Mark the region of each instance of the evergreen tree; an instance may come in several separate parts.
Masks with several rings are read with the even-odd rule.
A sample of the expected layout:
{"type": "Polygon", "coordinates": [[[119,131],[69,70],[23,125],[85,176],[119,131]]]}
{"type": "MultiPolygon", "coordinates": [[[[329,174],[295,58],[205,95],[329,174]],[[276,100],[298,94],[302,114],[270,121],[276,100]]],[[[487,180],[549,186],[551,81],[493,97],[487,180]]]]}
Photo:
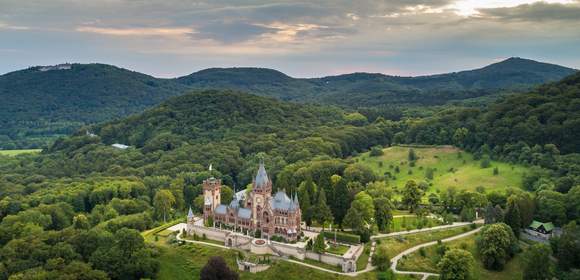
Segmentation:
{"type": "Polygon", "coordinates": [[[319,192],[317,204],[315,208],[316,209],[314,214],[316,219],[322,226],[322,227],[324,231],[325,223],[328,222],[332,222],[333,220],[333,216],[331,211],[326,202],[326,198],[324,189],[322,187],[319,192]]]}
{"type": "Polygon", "coordinates": [[[335,222],[342,225],[343,220],[348,210],[346,205],[350,205],[350,197],[348,188],[345,180],[341,180],[336,184],[335,191],[335,199],[333,204],[335,205],[333,210],[334,218],[335,222]]]}
{"type": "Polygon", "coordinates": [[[305,222],[307,226],[311,226],[312,224],[313,214],[309,192],[306,190],[302,190],[301,193],[299,203],[300,203],[300,207],[302,214],[302,218],[305,222]]]}
{"type": "Polygon", "coordinates": [[[314,244],[313,243],[313,248],[314,252],[319,253],[324,253],[326,247],[324,239],[324,235],[325,234],[321,233],[316,237],[314,244]]]}
{"type": "Polygon", "coordinates": [[[495,223],[497,219],[496,214],[495,208],[493,207],[491,203],[488,203],[488,204],[485,209],[484,220],[485,224],[491,224],[495,223]]]}
{"type": "Polygon", "coordinates": [[[504,219],[504,222],[508,225],[509,225],[513,232],[516,237],[519,236],[520,230],[522,226],[521,223],[521,217],[519,207],[514,197],[512,196],[511,195],[509,199],[508,197],[507,207],[504,219]]]}
{"type": "Polygon", "coordinates": [[[414,150],[414,149],[410,148],[412,149],[409,149],[408,156],[408,160],[411,162],[413,162],[417,160],[417,156],[414,150]]]}

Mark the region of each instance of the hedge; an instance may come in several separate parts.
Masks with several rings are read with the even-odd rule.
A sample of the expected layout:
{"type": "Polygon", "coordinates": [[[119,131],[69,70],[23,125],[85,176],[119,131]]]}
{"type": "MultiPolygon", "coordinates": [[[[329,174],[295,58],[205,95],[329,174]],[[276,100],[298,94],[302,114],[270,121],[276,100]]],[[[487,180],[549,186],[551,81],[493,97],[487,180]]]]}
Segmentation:
{"type": "MultiPolygon", "coordinates": [[[[336,240],[342,242],[353,244],[359,244],[360,242],[360,236],[358,235],[350,234],[342,232],[336,232],[336,240]]],[[[325,238],[334,240],[335,236],[335,232],[332,232],[326,231],[324,232],[323,233],[325,238]]]]}

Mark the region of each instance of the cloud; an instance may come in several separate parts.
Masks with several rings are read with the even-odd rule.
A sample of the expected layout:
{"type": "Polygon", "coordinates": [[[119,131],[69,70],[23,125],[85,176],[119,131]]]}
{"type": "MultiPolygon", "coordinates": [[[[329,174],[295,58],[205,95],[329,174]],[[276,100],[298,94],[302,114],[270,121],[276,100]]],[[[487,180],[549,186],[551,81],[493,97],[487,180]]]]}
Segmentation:
{"type": "Polygon", "coordinates": [[[74,29],[79,32],[94,33],[103,35],[120,36],[178,36],[189,35],[195,32],[192,28],[182,28],[178,27],[172,28],[109,28],[99,27],[85,26],[81,26],[74,29]]]}
{"type": "Polygon", "coordinates": [[[0,31],[1,29],[12,30],[30,30],[30,28],[26,26],[11,25],[4,23],[0,22],[0,31]]]}
{"type": "Polygon", "coordinates": [[[538,2],[531,4],[525,4],[514,7],[502,8],[497,8],[479,9],[479,17],[501,20],[514,21],[528,21],[532,22],[553,21],[580,21],[580,2],[575,4],[568,4],[552,3],[538,2]]]}

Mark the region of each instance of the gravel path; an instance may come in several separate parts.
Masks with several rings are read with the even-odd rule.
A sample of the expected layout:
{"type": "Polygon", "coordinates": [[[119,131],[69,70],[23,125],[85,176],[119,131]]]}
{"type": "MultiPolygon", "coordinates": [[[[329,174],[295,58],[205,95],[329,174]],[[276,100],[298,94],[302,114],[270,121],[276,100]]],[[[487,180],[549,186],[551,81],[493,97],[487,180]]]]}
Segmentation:
{"type": "MultiPolygon", "coordinates": [[[[402,252],[393,258],[391,260],[391,268],[395,273],[400,274],[406,274],[417,275],[422,276],[422,279],[426,279],[430,276],[438,276],[438,274],[432,273],[423,272],[415,271],[401,271],[397,269],[398,261],[404,256],[414,252],[421,248],[431,246],[437,244],[437,241],[430,242],[424,243],[408,249],[402,252]]],[[[462,238],[476,233],[480,231],[481,227],[474,230],[461,234],[440,240],[443,242],[447,242],[462,238]]]]}

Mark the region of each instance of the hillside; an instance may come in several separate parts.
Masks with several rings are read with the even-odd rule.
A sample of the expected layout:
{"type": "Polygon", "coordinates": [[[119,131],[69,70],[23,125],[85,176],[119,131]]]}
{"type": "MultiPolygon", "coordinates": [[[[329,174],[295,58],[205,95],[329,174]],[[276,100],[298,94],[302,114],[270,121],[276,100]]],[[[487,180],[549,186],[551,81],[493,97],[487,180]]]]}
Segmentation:
{"type": "Polygon", "coordinates": [[[204,70],[176,79],[160,79],[108,65],[98,64],[74,64],[63,67],[36,67],[10,73],[0,76],[0,131],[0,149],[37,148],[52,142],[56,137],[70,134],[81,126],[110,120],[140,112],[157,104],[169,97],[180,95],[189,90],[231,89],[293,102],[337,105],[352,109],[363,107],[380,107],[377,114],[388,119],[400,119],[391,114],[408,105],[421,108],[408,114],[419,117],[425,106],[445,104],[450,101],[471,100],[479,104],[491,101],[502,92],[523,90],[544,82],[557,80],[570,74],[576,70],[555,65],[517,58],[512,58],[480,69],[440,75],[419,77],[399,77],[380,74],[359,73],[311,79],[299,79],[290,77],[278,71],[260,68],[213,68],[204,70]]]}
{"type": "Polygon", "coordinates": [[[546,84],[530,92],[512,96],[491,105],[485,109],[455,109],[442,112],[433,117],[416,123],[405,135],[406,141],[418,143],[431,144],[453,143],[476,151],[486,143],[484,150],[501,156],[507,160],[538,164],[550,168],[555,168],[553,159],[548,156],[540,158],[537,153],[561,154],[578,153],[580,149],[580,129],[580,72],[558,82],[546,84]]]}
{"type": "Polygon", "coordinates": [[[298,102],[313,102],[339,105],[349,107],[374,106],[389,104],[413,104],[428,105],[443,104],[452,100],[460,100],[493,94],[506,90],[522,91],[546,82],[558,80],[575,72],[575,70],[561,66],[519,58],[508,59],[479,69],[431,76],[403,77],[369,73],[357,73],[309,79],[294,79],[274,70],[255,68],[216,68],[204,70],[177,79],[177,81],[195,88],[205,88],[215,86],[222,88],[231,88],[298,102]]]}
{"type": "Polygon", "coordinates": [[[163,80],[139,73],[104,64],[72,64],[69,69],[43,70],[52,68],[35,67],[20,71],[10,73],[0,76],[0,136],[0,149],[41,146],[57,136],[68,135],[84,124],[99,122],[139,112],[162,101],[168,97],[183,93],[185,87],[167,80],[163,80]]]}

